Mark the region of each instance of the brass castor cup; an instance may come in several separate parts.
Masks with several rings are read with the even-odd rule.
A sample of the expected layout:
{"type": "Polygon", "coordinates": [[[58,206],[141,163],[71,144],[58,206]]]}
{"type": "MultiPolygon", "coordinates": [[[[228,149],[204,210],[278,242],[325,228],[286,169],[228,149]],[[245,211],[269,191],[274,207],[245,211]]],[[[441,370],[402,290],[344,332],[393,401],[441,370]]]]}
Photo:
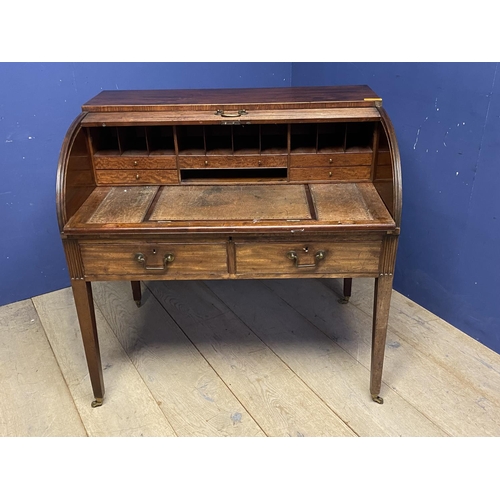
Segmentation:
{"type": "Polygon", "coordinates": [[[371,396],[373,401],[379,404],[383,404],[383,398],[378,395],[374,395],[372,394],[371,396]]]}
{"type": "Polygon", "coordinates": [[[91,403],[91,407],[94,408],[102,406],[103,402],[103,398],[97,398],[91,403]]]}

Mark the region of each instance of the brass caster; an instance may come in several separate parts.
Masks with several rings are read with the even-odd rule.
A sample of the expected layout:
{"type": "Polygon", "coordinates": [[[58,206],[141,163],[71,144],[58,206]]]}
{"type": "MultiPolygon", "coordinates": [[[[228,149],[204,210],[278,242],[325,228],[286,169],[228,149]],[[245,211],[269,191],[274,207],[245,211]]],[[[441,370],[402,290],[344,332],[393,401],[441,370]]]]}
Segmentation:
{"type": "Polygon", "coordinates": [[[91,403],[91,407],[94,408],[102,406],[103,402],[103,398],[97,398],[91,403]]]}
{"type": "Polygon", "coordinates": [[[351,297],[345,296],[344,297],[339,299],[338,302],[341,304],[347,304],[349,302],[349,298],[351,297]]]}
{"type": "Polygon", "coordinates": [[[137,307],[141,307],[141,300],[136,300],[135,302],[137,306],[137,307]]]}
{"type": "Polygon", "coordinates": [[[383,398],[378,395],[372,395],[372,400],[377,403],[379,404],[383,404],[383,398]]]}

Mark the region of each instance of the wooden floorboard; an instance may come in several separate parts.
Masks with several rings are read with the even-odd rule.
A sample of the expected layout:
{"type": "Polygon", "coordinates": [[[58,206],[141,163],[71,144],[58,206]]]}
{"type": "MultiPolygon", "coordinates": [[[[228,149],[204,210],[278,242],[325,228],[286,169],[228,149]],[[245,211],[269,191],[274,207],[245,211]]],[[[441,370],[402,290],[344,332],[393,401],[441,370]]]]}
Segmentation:
{"type": "MultiPolygon", "coordinates": [[[[393,291],[390,315],[390,324],[394,326],[398,335],[414,348],[427,356],[432,357],[433,361],[450,372],[462,382],[471,386],[478,392],[478,404],[483,397],[493,400],[496,404],[500,406],[500,355],[485,346],[398,292],[393,291]]],[[[371,314],[373,303],[373,280],[367,279],[355,280],[355,290],[351,303],[366,313],[371,314]]],[[[334,280],[324,280],[323,283],[333,289],[336,284],[334,280]]]]}
{"type": "MultiPolygon", "coordinates": [[[[95,283],[95,299],[134,365],[145,381],[178,436],[254,436],[265,435],[261,429],[231,392],[226,385],[161,306],[154,296],[144,289],[142,305],[139,309],[132,299],[130,284],[123,282],[95,283]]],[[[126,385],[119,389],[126,391],[126,385]]]]}
{"type": "MultiPolygon", "coordinates": [[[[372,402],[369,391],[369,369],[344,350],[338,343],[326,336],[309,321],[278,297],[262,283],[252,280],[244,281],[207,282],[211,290],[258,336],[317,394],[360,436],[439,436],[447,434],[399,395],[385,386],[380,394],[387,400],[383,406],[372,402]]],[[[288,279],[292,295],[302,280],[292,283],[288,279]]],[[[365,334],[370,335],[369,328],[365,334]]]]}
{"type": "Polygon", "coordinates": [[[21,436],[30,437],[59,436],[63,437],[76,436],[86,436],[86,432],[48,341],[31,299],[15,303],[0,308],[0,436],[21,436]]]}
{"type": "MultiPolygon", "coordinates": [[[[401,321],[394,321],[394,314],[390,318],[387,337],[383,381],[399,395],[431,420],[450,436],[495,436],[500,434],[500,407],[497,402],[478,393],[477,388],[466,380],[455,376],[454,370],[449,370],[442,364],[436,363],[431,346],[420,350],[411,345],[400,335],[401,321]]],[[[338,294],[330,287],[325,287],[320,280],[310,280],[298,281],[293,290],[281,280],[263,282],[277,293],[290,305],[362,363],[367,368],[370,363],[370,344],[371,313],[360,314],[360,309],[354,306],[355,299],[347,305],[339,304],[337,300],[338,294]]],[[[467,359],[456,352],[454,358],[450,360],[450,365],[462,365],[462,370],[467,370],[467,359]]],[[[413,322],[414,329],[419,329],[419,321],[415,318],[413,322]]],[[[353,297],[356,297],[356,280],[353,281],[353,297]]]]}
{"type": "Polygon", "coordinates": [[[500,356],[397,292],[393,292],[382,387],[383,405],[372,403],[369,393],[369,374],[373,280],[355,279],[349,305],[338,304],[342,289],[342,280],[297,280],[161,282],[143,283],[143,306],[137,309],[128,282],[93,283],[106,389],[104,406],[93,409],[89,406],[93,398],[71,292],[69,288],[0,308],[0,436],[397,436],[498,436],[500,432],[500,356]]]}
{"type": "Polygon", "coordinates": [[[159,408],[147,386],[139,375],[100,312],[96,308],[96,316],[104,373],[106,392],[105,397],[106,405],[92,409],[90,404],[93,399],[71,288],[32,298],[57,359],[89,436],[109,436],[118,437],[141,436],[175,436],[173,429],[159,408]]]}
{"type": "Polygon", "coordinates": [[[354,432],[316,395],[273,352],[220,301],[215,299],[205,286],[198,282],[169,281],[148,283],[149,288],[239,400],[258,423],[268,436],[354,436],[354,432]]]}

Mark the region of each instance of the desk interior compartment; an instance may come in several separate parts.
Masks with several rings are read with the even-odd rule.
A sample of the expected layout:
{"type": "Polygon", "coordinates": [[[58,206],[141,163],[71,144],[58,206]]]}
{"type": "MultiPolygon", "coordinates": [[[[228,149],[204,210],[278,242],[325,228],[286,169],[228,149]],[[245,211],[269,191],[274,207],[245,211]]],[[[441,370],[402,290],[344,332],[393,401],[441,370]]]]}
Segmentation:
{"type": "Polygon", "coordinates": [[[138,126],[132,126],[128,127],[118,127],[119,135],[120,149],[122,155],[131,155],[135,156],[142,155],[148,155],[148,145],[146,133],[146,127],[138,126]]]}
{"type": "Polygon", "coordinates": [[[190,125],[188,126],[177,126],[176,129],[177,133],[178,149],[179,155],[205,155],[206,151],[204,129],[204,127],[200,125],[190,125]]]}
{"type": "Polygon", "coordinates": [[[140,126],[134,126],[104,127],[91,127],[89,132],[94,156],[98,157],[103,156],[137,156],[160,155],[175,155],[174,132],[174,126],[152,126],[148,127],[140,126]]]}
{"type": "Polygon", "coordinates": [[[232,155],[233,149],[232,126],[220,126],[205,126],[204,129],[205,134],[206,154],[209,155],[232,155]]]}
{"type": "Polygon", "coordinates": [[[291,124],[291,154],[302,153],[317,153],[317,124],[303,123],[305,124],[291,124]]]}
{"type": "Polygon", "coordinates": [[[121,154],[117,127],[101,127],[99,128],[90,128],[89,131],[94,156],[104,156],[115,155],[117,156],[121,154]]]}
{"type": "Polygon", "coordinates": [[[233,135],[233,146],[235,155],[256,155],[260,153],[260,129],[259,125],[243,125],[245,124],[232,127],[233,135]]]}
{"type": "Polygon", "coordinates": [[[322,123],[317,125],[317,132],[318,136],[317,141],[317,152],[326,154],[337,153],[342,153],[345,151],[346,131],[346,123],[322,123]]]}
{"type": "MultiPolygon", "coordinates": [[[[199,169],[180,169],[180,178],[182,183],[220,183],[224,184],[229,183],[257,183],[266,181],[283,182],[287,180],[288,171],[286,167],[281,168],[221,168],[213,169],[209,168],[199,169]]],[[[231,165],[231,160],[226,160],[227,165],[231,165]]]]}
{"type": "Polygon", "coordinates": [[[175,155],[174,130],[174,126],[151,126],[146,128],[149,154],[152,155],[175,155]]]}
{"type": "Polygon", "coordinates": [[[354,153],[359,152],[372,152],[374,139],[374,124],[371,122],[356,122],[354,123],[347,123],[346,128],[346,134],[345,151],[354,153]]]}
{"type": "Polygon", "coordinates": [[[287,154],[288,150],[288,126],[283,124],[263,124],[261,127],[261,154],[287,154]]]}

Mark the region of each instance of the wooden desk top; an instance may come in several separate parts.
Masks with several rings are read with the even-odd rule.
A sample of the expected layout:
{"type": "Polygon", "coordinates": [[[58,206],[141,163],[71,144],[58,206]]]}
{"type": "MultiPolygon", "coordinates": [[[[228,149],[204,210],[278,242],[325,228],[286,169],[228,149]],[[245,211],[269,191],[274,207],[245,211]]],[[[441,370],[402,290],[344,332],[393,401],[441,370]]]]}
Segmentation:
{"type": "Polygon", "coordinates": [[[217,106],[224,106],[231,110],[235,107],[243,107],[247,109],[277,109],[347,107],[372,107],[381,101],[380,97],[365,84],[355,86],[319,87],[293,87],[249,89],[241,89],[165,90],[131,90],[103,91],[82,106],[83,111],[97,112],[108,111],[179,111],[216,109],[217,106]]]}

